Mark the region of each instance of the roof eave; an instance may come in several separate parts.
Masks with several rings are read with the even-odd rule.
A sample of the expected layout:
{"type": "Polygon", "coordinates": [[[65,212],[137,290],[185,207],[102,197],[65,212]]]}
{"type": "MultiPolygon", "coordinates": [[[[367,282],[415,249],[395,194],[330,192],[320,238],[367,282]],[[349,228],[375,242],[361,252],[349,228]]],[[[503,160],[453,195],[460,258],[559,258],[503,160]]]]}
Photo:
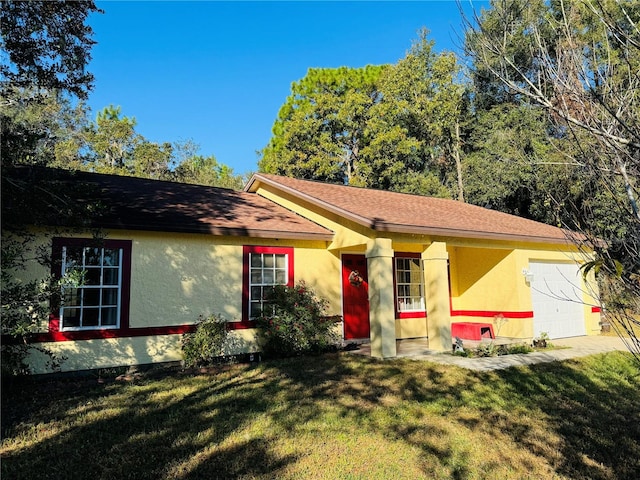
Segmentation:
{"type": "Polygon", "coordinates": [[[468,238],[487,240],[516,241],[530,243],[541,243],[568,244],[572,243],[567,237],[556,237],[525,235],[511,234],[495,232],[489,232],[475,231],[460,229],[452,229],[432,227],[425,227],[393,224],[389,223],[379,223],[371,222],[368,226],[374,230],[388,232],[415,234],[432,236],[468,238]]]}
{"type": "Polygon", "coordinates": [[[128,224],[116,222],[103,222],[93,227],[109,229],[162,232],[202,234],[210,234],[216,236],[227,236],[277,239],[304,240],[333,241],[334,233],[310,232],[298,232],[290,231],[243,228],[231,228],[208,226],[204,225],[200,227],[190,226],[176,226],[141,224],[128,224]]]}

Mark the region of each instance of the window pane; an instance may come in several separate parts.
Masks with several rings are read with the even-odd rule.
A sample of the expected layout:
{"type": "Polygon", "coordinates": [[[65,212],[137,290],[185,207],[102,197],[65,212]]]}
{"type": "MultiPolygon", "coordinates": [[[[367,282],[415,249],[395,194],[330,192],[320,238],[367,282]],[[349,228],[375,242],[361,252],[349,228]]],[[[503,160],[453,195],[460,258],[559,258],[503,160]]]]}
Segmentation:
{"type": "Polygon", "coordinates": [[[105,268],[103,271],[103,285],[118,285],[118,269],[116,268],[105,268]]]}
{"type": "Polygon", "coordinates": [[[108,266],[119,266],[120,252],[118,249],[104,249],[104,256],[103,265],[108,266]]]}
{"type": "Polygon", "coordinates": [[[251,272],[251,283],[254,284],[261,284],[262,282],[262,271],[260,270],[256,270],[252,269],[251,272]]]}
{"type": "Polygon", "coordinates": [[[274,272],[271,270],[265,270],[263,273],[263,283],[267,285],[273,285],[274,283],[274,272]]]}
{"type": "Polygon", "coordinates": [[[75,288],[65,288],[63,291],[63,295],[62,299],[63,305],[67,307],[72,306],[77,306],[81,304],[80,290],[75,288]]]}
{"type": "Polygon", "coordinates": [[[83,306],[98,306],[100,301],[100,289],[90,289],[86,288],[88,289],[83,289],[83,306]]]}
{"type": "Polygon", "coordinates": [[[258,302],[251,302],[250,307],[250,317],[256,317],[260,315],[261,311],[261,304],[258,302]]]}
{"type": "Polygon", "coordinates": [[[274,256],[270,254],[265,254],[263,257],[263,266],[266,268],[273,268],[275,264],[274,261],[274,256]]]}
{"type": "Polygon", "coordinates": [[[102,316],[101,320],[103,326],[113,326],[117,325],[117,307],[110,307],[108,308],[102,308],[101,316],[102,316]]]}
{"type": "Polygon", "coordinates": [[[102,305],[107,306],[116,306],[118,301],[118,289],[109,288],[111,289],[102,289],[102,305]]]}
{"type": "Polygon", "coordinates": [[[251,260],[251,267],[261,267],[262,265],[262,255],[260,254],[250,254],[251,260]]]}
{"type": "Polygon", "coordinates": [[[286,272],[281,270],[277,270],[276,273],[275,283],[277,284],[284,285],[287,283],[286,272]]]}
{"type": "Polygon", "coordinates": [[[82,316],[82,326],[99,326],[99,308],[84,308],[82,316]]]}
{"type": "Polygon", "coordinates": [[[98,266],[102,264],[102,249],[98,248],[85,248],[85,265],[98,266]]]}
{"type": "Polygon", "coordinates": [[[80,309],[76,308],[63,308],[61,313],[62,317],[62,328],[75,327],[80,327],[80,309]]]}
{"type": "Polygon", "coordinates": [[[282,254],[277,254],[279,255],[275,255],[276,265],[277,268],[282,269],[286,268],[286,255],[282,254]]]}
{"type": "Polygon", "coordinates": [[[96,285],[94,286],[100,285],[101,277],[101,268],[87,268],[84,278],[85,282],[83,283],[86,285],[96,285]]]}
{"type": "Polygon", "coordinates": [[[75,265],[78,266],[83,266],[83,249],[80,247],[65,247],[65,261],[68,269],[75,265]]]}
{"type": "Polygon", "coordinates": [[[256,286],[252,286],[251,289],[251,299],[254,300],[258,300],[262,298],[262,287],[256,286]]]}

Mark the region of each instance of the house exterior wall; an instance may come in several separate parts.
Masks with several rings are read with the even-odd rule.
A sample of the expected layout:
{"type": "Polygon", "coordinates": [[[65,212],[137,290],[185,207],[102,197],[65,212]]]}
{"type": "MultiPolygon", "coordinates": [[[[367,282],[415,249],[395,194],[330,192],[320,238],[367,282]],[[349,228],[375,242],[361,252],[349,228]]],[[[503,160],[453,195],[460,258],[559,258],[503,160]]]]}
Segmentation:
{"type": "MultiPolygon", "coordinates": [[[[562,263],[574,263],[584,261],[578,254],[569,247],[551,246],[534,246],[522,244],[514,244],[510,246],[500,245],[497,250],[484,247],[449,246],[450,261],[452,321],[464,321],[492,323],[496,335],[529,340],[533,338],[533,309],[531,297],[531,286],[525,280],[523,270],[527,269],[530,261],[544,261],[562,263]]],[[[586,282],[580,279],[580,286],[584,292],[584,317],[587,334],[597,334],[599,330],[599,310],[592,307],[597,305],[590,292],[594,293],[595,282],[592,274],[586,282]]]]}
{"type": "MultiPolygon", "coordinates": [[[[532,261],[572,262],[581,260],[573,247],[569,245],[534,243],[455,238],[440,238],[421,235],[378,232],[324,210],[267,184],[260,184],[257,193],[336,232],[334,240],[329,246],[332,251],[365,253],[367,241],[383,236],[392,240],[395,254],[410,253],[422,254],[434,242],[442,242],[446,244],[449,257],[449,278],[451,321],[469,321],[493,324],[496,335],[505,336],[530,340],[533,336],[533,316],[530,286],[525,281],[522,271],[532,261]]],[[[427,337],[429,332],[429,322],[427,317],[395,318],[395,335],[397,339],[427,337]]],[[[597,303],[586,293],[584,312],[587,333],[594,334],[599,331],[599,313],[591,308],[597,303]]],[[[583,285],[585,292],[594,288],[595,283],[592,279],[583,285]]]]}
{"type": "MultiPolygon", "coordinates": [[[[40,343],[58,356],[66,359],[61,366],[62,371],[103,368],[118,366],[175,361],[182,360],[180,343],[184,327],[195,323],[200,315],[219,314],[231,323],[242,320],[243,258],[243,245],[292,247],[295,266],[294,281],[305,281],[330,302],[329,315],[340,315],[340,284],[331,280],[340,276],[340,259],[326,249],[326,242],[318,241],[263,239],[243,237],[221,237],[193,234],[176,234],[132,231],[110,231],[106,237],[110,240],[124,239],[132,241],[131,258],[131,286],[129,310],[129,329],[144,332],[133,336],[116,336],[112,338],[93,338],[85,340],[49,341],[40,343]]],[[[229,354],[259,351],[255,328],[232,329],[227,350],[229,354]]],[[[34,373],[47,373],[46,357],[34,350],[29,361],[34,373]]],[[[27,277],[40,279],[49,273],[44,267],[32,263],[27,277]]],[[[43,236],[39,243],[45,245],[51,240],[43,236]]],[[[89,239],[91,235],[74,235],[89,239]]],[[[43,325],[42,331],[47,332],[47,325],[43,325]]]]}
{"type": "MultiPolygon", "coordinates": [[[[341,256],[344,252],[368,255],[375,264],[371,274],[384,270],[384,275],[369,281],[374,287],[384,282],[385,292],[371,291],[372,308],[381,305],[372,317],[372,343],[381,357],[393,356],[395,339],[427,337],[438,339],[439,349],[446,350],[451,337],[443,334],[454,321],[473,321],[493,324],[496,335],[530,340],[533,335],[533,317],[530,286],[525,281],[522,271],[533,261],[568,262],[580,260],[570,246],[534,244],[515,242],[430,237],[425,235],[378,232],[272,189],[260,188],[260,194],[336,232],[333,242],[215,236],[200,234],[179,234],[113,230],[107,234],[109,240],[131,240],[131,288],[129,329],[149,330],[145,335],[49,342],[45,346],[66,360],[62,365],[63,370],[90,369],[181,360],[180,328],[194,324],[200,315],[219,314],[231,323],[242,319],[243,247],[247,245],[294,248],[294,282],[305,281],[322,297],[329,301],[329,316],[342,314],[341,256]],[[393,255],[414,254],[424,259],[426,300],[429,317],[396,318],[392,282],[393,255]],[[384,255],[372,255],[371,245],[385,244],[384,255]],[[438,261],[437,275],[430,269],[434,259],[438,261]],[[435,244],[439,255],[433,256],[435,244]]],[[[259,350],[255,328],[241,328],[232,331],[227,353],[245,353],[259,350]]],[[[599,314],[587,287],[595,284],[592,276],[585,286],[584,313],[587,334],[599,332],[599,314]]],[[[32,362],[36,373],[47,372],[45,358],[34,351],[32,362]]],[[[35,266],[24,275],[39,278],[49,273],[35,266]]]]}

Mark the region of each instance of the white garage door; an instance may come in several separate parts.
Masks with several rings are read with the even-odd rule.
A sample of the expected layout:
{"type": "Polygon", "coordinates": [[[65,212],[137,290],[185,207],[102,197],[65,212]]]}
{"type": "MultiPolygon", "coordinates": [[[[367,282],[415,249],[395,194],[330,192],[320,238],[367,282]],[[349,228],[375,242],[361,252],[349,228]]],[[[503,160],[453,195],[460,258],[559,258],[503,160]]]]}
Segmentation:
{"type": "Polygon", "coordinates": [[[530,284],[534,316],[534,336],[538,336],[545,331],[551,339],[586,335],[585,325],[583,295],[581,288],[581,276],[578,266],[572,263],[560,263],[530,262],[529,269],[533,275],[533,279],[530,284]]]}

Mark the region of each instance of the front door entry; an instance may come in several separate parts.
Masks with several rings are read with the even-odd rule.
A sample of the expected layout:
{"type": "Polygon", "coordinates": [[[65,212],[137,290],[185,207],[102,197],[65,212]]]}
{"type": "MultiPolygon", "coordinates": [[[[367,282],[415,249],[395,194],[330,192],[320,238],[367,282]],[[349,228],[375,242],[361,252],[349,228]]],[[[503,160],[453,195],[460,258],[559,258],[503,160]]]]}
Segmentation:
{"type": "Polygon", "coordinates": [[[351,254],[342,256],[342,278],[344,333],[345,339],[364,339],[370,337],[369,314],[368,281],[367,272],[367,262],[364,255],[356,255],[351,254]]]}

